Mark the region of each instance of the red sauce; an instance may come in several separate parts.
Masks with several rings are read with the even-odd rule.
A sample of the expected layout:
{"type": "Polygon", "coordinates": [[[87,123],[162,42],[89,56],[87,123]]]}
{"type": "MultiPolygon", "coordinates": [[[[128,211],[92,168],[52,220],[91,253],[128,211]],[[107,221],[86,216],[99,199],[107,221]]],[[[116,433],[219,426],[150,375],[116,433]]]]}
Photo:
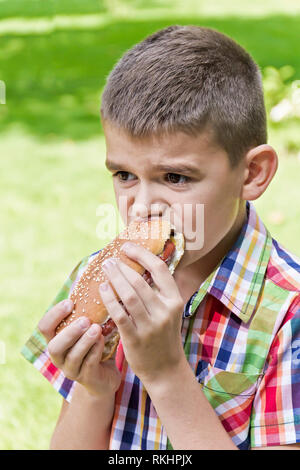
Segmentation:
{"type": "Polygon", "coordinates": [[[116,326],[112,319],[110,319],[103,325],[101,325],[102,329],[102,335],[105,336],[106,336],[111,333],[116,326]]]}
{"type": "MultiPolygon", "coordinates": [[[[172,258],[173,254],[175,250],[175,246],[173,242],[171,240],[167,240],[164,247],[163,253],[158,256],[167,264],[169,264],[172,258]]],[[[152,277],[150,272],[146,270],[144,274],[143,273],[143,277],[150,286],[153,282],[152,277]]]]}
{"type": "Polygon", "coordinates": [[[175,249],[175,245],[174,244],[171,240],[167,240],[165,244],[163,252],[160,256],[161,259],[165,262],[167,262],[171,260],[173,254],[175,249]]]}

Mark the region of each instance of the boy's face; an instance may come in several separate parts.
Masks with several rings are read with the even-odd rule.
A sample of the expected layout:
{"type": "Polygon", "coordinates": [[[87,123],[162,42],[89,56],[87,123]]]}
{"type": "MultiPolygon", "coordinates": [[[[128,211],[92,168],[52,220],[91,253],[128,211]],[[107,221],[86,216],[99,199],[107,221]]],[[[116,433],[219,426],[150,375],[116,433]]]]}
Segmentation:
{"type": "Polygon", "coordinates": [[[117,203],[122,219],[126,225],[135,219],[146,219],[150,216],[155,217],[167,217],[176,228],[184,233],[186,240],[189,244],[179,267],[193,264],[208,254],[227,237],[236,228],[237,220],[243,220],[241,192],[244,180],[244,167],[242,162],[236,169],[231,169],[227,153],[214,143],[211,133],[208,129],[195,138],[179,132],[169,136],[138,139],[130,137],[106,121],[103,125],[106,140],[107,156],[106,165],[113,176],[113,182],[117,203]],[[118,199],[123,196],[123,203],[118,199]],[[190,170],[181,167],[188,166],[190,170]],[[196,207],[197,203],[203,205],[196,207]]]}

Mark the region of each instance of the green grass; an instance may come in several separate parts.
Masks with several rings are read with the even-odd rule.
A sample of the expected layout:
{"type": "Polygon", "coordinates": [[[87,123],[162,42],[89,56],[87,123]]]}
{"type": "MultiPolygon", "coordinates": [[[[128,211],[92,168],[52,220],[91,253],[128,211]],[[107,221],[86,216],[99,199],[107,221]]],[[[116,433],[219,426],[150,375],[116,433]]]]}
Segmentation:
{"type": "Polygon", "coordinates": [[[3,130],[7,130],[16,123],[22,125],[26,131],[43,139],[52,136],[76,140],[84,140],[99,134],[99,111],[101,91],[105,83],[105,79],[112,67],[121,55],[134,44],[149,34],[170,24],[195,24],[212,27],[231,36],[248,50],[262,68],[271,65],[278,68],[288,64],[296,70],[293,79],[300,78],[300,55],[296,53],[298,49],[300,24],[300,15],[294,16],[277,15],[260,18],[236,17],[214,17],[175,16],[162,19],[142,20],[112,20],[101,26],[72,27],[72,22],[66,27],[42,34],[33,31],[21,34],[16,31],[2,36],[0,23],[0,79],[6,83],[7,91],[7,105],[0,108],[0,125],[3,130]]]}
{"type": "Polygon", "coordinates": [[[80,0],[49,0],[45,1],[41,0],[17,0],[0,0],[0,18],[29,17],[33,18],[46,16],[51,17],[54,15],[62,14],[66,15],[83,14],[88,14],[101,12],[102,13],[106,11],[105,2],[98,0],[85,0],[84,2],[80,0]]]}
{"type": "MultiPolygon", "coordinates": [[[[96,214],[98,204],[106,202],[115,204],[111,182],[104,168],[105,146],[99,119],[100,96],[107,74],[123,52],[152,32],[173,23],[210,26],[228,34],[246,47],[262,67],[292,65],[296,72],[293,79],[300,78],[300,57],[298,53],[300,10],[298,2],[239,2],[235,1],[199,2],[187,1],[183,15],[181,1],[172,2],[172,15],[162,17],[162,7],[171,6],[170,2],[152,2],[152,15],[145,15],[144,3],[136,1],[136,14],[110,10],[103,22],[93,22],[104,8],[102,3],[91,0],[84,2],[65,0],[48,2],[37,0],[0,0],[0,50],[0,79],[5,81],[7,89],[7,104],[0,106],[1,163],[0,184],[1,210],[0,254],[2,266],[0,280],[1,310],[0,348],[5,345],[5,364],[0,364],[0,449],[47,449],[62,400],[43,377],[22,358],[19,351],[75,264],[84,256],[101,248],[108,240],[99,240],[96,230],[99,219],[96,214]],[[67,16],[68,21],[49,32],[47,18],[56,14],[67,16]],[[88,22],[83,15],[75,21],[70,15],[89,14],[88,22]],[[34,28],[43,17],[46,21],[38,31],[34,28]]],[[[271,234],[299,256],[300,211],[299,159],[292,155],[280,154],[279,170],[266,193],[255,203],[271,234]]],[[[290,127],[271,130],[269,142],[279,147],[288,133],[296,133],[298,129],[290,127]]]]}
{"type": "Polygon", "coordinates": [[[20,355],[20,349],[54,297],[70,271],[81,258],[103,246],[109,240],[99,240],[96,235],[96,229],[99,219],[96,215],[97,206],[102,202],[113,202],[113,195],[109,180],[104,175],[103,161],[105,150],[102,138],[75,144],[70,141],[43,144],[27,135],[13,133],[2,137],[2,146],[7,157],[2,161],[1,184],[2,201],[1,224],[5,229],[1,234],[1,257],[2,267],[0,281],[1,309],[1,327],[0,340],[6,343],[6,363],[0,366],[0,427],[6,431],[0,433],[0,449],[31,448],[47,448],[50,433],[61,401],[48,384],[20,355]]]}

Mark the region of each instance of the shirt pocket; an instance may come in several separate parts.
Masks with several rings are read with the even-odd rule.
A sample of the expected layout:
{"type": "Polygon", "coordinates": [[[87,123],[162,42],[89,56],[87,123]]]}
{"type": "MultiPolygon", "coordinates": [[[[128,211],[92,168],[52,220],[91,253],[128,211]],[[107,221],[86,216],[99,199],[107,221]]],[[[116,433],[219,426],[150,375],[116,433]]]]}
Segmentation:
{"type": "Polygon", "coordinates": [[[249,407],[251,407],[257,389],[263,375],[264,374],[253,374],[227,371],[207,364],[207,367],[199,374],[197,378],[205,395],[214,409],[219,415],[238,409],[242,412],[244,410],[250,419],[250,412],[249,407]]]}

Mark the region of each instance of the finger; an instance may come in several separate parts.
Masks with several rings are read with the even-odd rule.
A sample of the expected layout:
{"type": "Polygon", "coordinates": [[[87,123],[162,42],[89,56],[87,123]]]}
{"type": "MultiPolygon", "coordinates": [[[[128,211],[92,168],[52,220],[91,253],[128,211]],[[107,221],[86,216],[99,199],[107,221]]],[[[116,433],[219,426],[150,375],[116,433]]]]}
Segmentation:
{"type": "Polygon", "coordinates": [[[115,289],[127,310],[135,321],[136,325],[141,324],[146,322],[149,315],[145,307],[145,306],[138,293],[131,285],[121,271],[118,266],[118,261],[111,258],[101,265],[102,266],[112,285],[115,289]]]}
{"type": "Polygon", "coordinates": [[[45,338],[48,343],[55,335],[56,328],[64,318],[70,314],[73,309],[74,305],[71,299],[65,299],[57,304],[46,312],[46,313],[40,321],[38,325],[38,328],[45,338]]]}
{"type": "Polygon", "coordinates": [[[48,346],[48,350],[52,360],[57,367],[62,367],[64,363],[67,352],[90,326],[90,320],[86,317],[81,317],[75,321],[61,331],[49,342],[48,346]]]}
{"type": "Polygon", "coordinates": [[[64,372],[67,377],[71,379],[75,379],[78,376],[84,360],[89,351],[99,338],[101,334],[101,329],[100,325],[96,324],[92,324],[88,329],[69,350],[65,356],[64,365],[64,372]]]}
{"type": "Polygon", "coordinates": [[[136,328],[133,322],[128,315],[117,299],[108,281],[100,284],[99,288],[99,292],[101,296],[103,302],[109,314],[119,330],[120,336],[124,335],[128,335],[134,334],[136,328]]]}
{"type": "Polygon", "coordinates": [[[118,261],[118,266],[122,273],[126,278],[133,288],[139,295],[149,315],[153,315],[157,309],[158,310],[161,311],[163,305],[160,298],[157,295],[153,289],[144,279],[140,274],[126,264],[121,261],[118,261]]]}
{"type": "MultiPolygon", "coordinates": [[[[169,316],[170,312],[175,312],[179,311],[182,312],[181,301],[182,301],[180,293],[178,297],[175,290],[172,291],[172,299],[165,299],[156,293],[152,287],[145,281],[141,275],[124,263],[117,261],[120,269],[136,291],[141,297],[147,311],[152,318],[154,322],[158,319],[161,319],[169,316]]],[[[142,324],[144,331],[146,331],[147,326],[146,324],[142,324]]]]}
{"type": "Polygon", "coordinates": [[[128,256],[143,266],[146,270],[150,272],[153,281],[159,291],[170,292],[174,289],[174,284],[176,289],[176,284],[171,274],[167,265],[161,258],[145,248],[143,246],[128,242],[122,246],[121,250],[125,252],[128,256]]]}
{"type": "MultiPolygon", "coordinates": [[[[102,334],[100,337],[90,349],[84,358],[84,359],[81,366],[81,372],[83,371],[83,367],[87,372],[89,371],[93,374],[99,366],[99,364],[101,361],[102,356],[104,348],[104,337],[102,334]]],[[[94,374],[96,377],[96,373],[94,374]]]]}

